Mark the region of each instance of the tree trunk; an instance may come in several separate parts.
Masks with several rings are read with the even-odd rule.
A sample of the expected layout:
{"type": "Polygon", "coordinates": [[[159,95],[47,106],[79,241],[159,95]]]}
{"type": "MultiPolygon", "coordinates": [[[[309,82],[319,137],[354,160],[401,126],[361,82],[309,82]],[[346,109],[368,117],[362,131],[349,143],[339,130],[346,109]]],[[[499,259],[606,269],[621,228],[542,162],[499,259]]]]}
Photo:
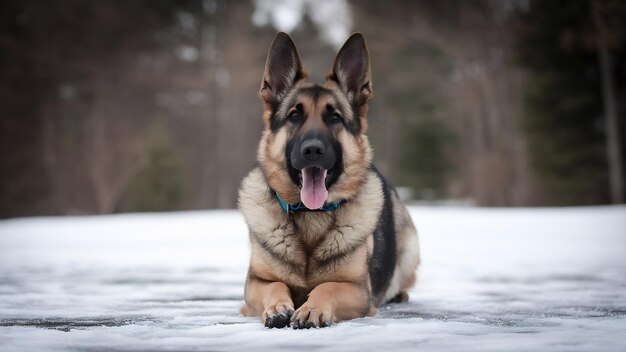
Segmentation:
{"type": "Polygon", "coordinates": [[[616,204],[623,203],[623,171],[620,150],[619,129],[618,129],[614,79],[612,72],[611,60],[608,45],[608,32],[604,22],[601,17],[599,5],[594,2],[593,14],[597,35],[597,48],[599,59],[605,120],[606,142],[609,171],[611,200],[616,204]]]}

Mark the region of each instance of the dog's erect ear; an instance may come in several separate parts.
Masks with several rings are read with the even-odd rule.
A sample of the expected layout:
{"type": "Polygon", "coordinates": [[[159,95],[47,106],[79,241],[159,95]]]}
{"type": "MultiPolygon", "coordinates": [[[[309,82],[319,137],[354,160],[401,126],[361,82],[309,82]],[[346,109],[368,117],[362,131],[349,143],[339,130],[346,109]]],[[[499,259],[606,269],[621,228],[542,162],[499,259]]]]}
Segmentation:
{"type": "Polygon", "coordinates": [[[370,74],[370,69],[369,56],[364,37],[361,33],[354,33],[339,50],[327,79],[336,82],[347,95],[350,102],[352,105],[359,107],[365,104],[372,93],[372,88],[370,74]]]}
{"type": "Polygon", "coordinates": [[[275,37],[270,47],[267,58],[260,94],[265,102],[271,104],[278,101],[283,98],[286,92],[297,82],[307,76],[304,70],[297,50],[294,43],[287,33],[279,32],[275,37]]]}

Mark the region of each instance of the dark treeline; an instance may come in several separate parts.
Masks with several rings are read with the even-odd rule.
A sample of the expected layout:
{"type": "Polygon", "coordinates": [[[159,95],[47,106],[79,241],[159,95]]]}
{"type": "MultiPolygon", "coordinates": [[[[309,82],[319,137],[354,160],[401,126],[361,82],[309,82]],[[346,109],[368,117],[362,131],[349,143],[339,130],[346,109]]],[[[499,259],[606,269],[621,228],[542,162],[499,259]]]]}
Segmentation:
{"type": "MultiPolygon", "coordinates": [[[[176,1],[170,0],[121,1],[69,0],[58,3],[30,0],[4,0],[0,5],[0,217],[234,207],[239,181],[253,165],[261,127],[261,104],[257,94],[267,49],[277,29],[271,24],[260,26],[251,20],[260,2],[213,0],[176,1]]],[[[376,1],[349,1],[351,29],[365,34],[372,59],[374,97],[370,106],[370,135],[379,167],[398,185],[411,190],[415,201],[460,200],[483,206],[581,205],[623,202],[626,96],[626,3],[618,0],[540,1],[376,1]]],[[[314,80],[323,79],[337,48],[321,39],[316,22],[306,15],[291,33],[314,80]]]]}

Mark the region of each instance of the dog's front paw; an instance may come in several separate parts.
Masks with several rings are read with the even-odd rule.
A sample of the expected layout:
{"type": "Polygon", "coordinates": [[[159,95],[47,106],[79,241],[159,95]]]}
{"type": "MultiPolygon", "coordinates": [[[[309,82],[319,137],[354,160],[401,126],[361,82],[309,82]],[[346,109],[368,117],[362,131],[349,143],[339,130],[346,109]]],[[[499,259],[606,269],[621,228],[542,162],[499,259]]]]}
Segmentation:
{"type": "Polygon", "coordinates": [[[305,304],[296,311],[291,318],[291,326],[295,329],[303,329],[323,327],[330,326],[333,321],[333,313],[331,307],[315,307],[305,304]]]}
{"type": "Polygon", "coordinates": [[[286,303],[276,303],[278,304],[271,305],[266,308],[262,315],[264,322],[265,326],[269,328],[282,328],[288,325],[292,316],[294,312],[292,304],[286,303]]]}

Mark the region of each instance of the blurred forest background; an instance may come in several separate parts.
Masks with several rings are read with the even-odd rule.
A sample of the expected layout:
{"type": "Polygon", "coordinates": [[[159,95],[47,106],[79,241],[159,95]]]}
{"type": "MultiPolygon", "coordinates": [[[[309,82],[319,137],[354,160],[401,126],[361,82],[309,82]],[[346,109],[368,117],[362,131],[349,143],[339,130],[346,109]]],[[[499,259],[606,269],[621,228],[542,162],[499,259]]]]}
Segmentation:
{"type": "Polygon", "coordinates": [[[39,0],[3,0],[0,4],[0,217],[52,214],[75,214],[235,207],[238,183],[254,164],[256,148],[261,132],[261,103],[258,94],[268,46],[279,29],[291,33],[314,80],[322,80],[342,42],[355,30],[365,34],[372,61],[374,97],[370,104],[370,134],[378,167],[397,185],[411,191],[414,202],[459,202],[484,206],[540,206],[624,203],[626,86],[626,2],[619,0],[524,1],[516,0],[437,1],[253,0],[148,0],[126,1],[73,0],[54,2],[39,0]]]}

